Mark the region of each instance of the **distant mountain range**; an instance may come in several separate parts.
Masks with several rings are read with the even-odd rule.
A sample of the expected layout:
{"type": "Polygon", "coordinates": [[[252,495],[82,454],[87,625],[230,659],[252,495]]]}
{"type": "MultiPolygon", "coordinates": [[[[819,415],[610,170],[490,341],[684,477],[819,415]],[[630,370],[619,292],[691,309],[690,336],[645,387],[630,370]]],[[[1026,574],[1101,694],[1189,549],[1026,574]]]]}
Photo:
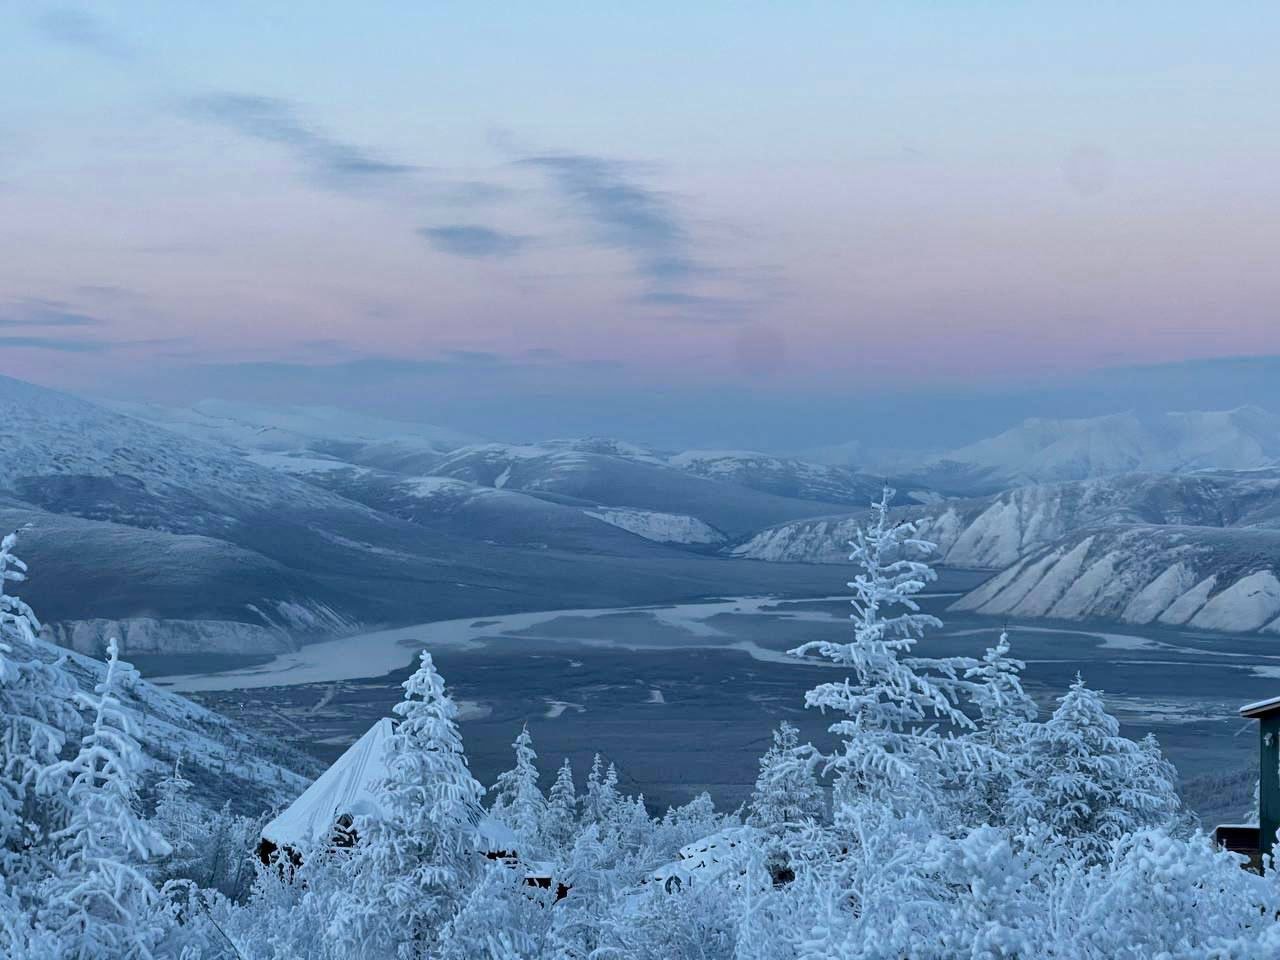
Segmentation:
{"type": "Polygon", "coordinates": [[[1151,418],[1128,413],[1087,419],[1031,419],[997,436],[930,457],[899,455],[887,461],[895,474],[909,476],[930,487],[954,493],[987,493],[1025,484],[1088,479],[1130,473],[1180,473],[1209,469],[1246,470],[1280,465],[1280,417],[1253,406],[1218,412],[1173,412],[1151,418]]]}
{"type": "MultiPolygon", "coordinates": [[[[885,481],[880,474],[750,451],[662,451],[611,438],[558,439],[520,444],[482,442],[450,431],[319,408],[273,409],[209,401],[186,409],[114,404],[112,409],[14,380],[0,379],[0,525],[34,527],[23,541],[34,567],[28,594],[51,621],[52,636],[74,649],[97,652],[111,633],[136,653],[266,653],[355,628],[520,610],[665,602],[736,593],[801,593],[829,589],[830,575],[809,565],[845,561],[845,543],[885,481]]],[[[1028,422],[1004,434],[916,464],[897,463],[898,510],[941,546],[943,563],[997,574],[957,606],[982,613],[1070,618],[1175,621],[1202,591],[1204,602],[1184,622],[1205,628],[1257,630],[1265,602],[1242,614],[1242,598],[1269,595],[1259,577],[1280,563],[1280,419],[1255,408],[1226,412],[1028,422]],[[1100,577],[1107,589],[1088,594],[1087,585],[1100,577]]]]}
{"type": "Polygon", "coordinates": [[[27,592],[63,643],[97,653],[108,633],[119,634],[130,654],[183,651],[269,653],[333,631],[504,611],[676,601],[724,593],[808,592],[816,586],[812,570],[775,571],[714,553],[719,544],[772,523],[839,510],[838,503],[780,495],[740,483],[704,477],[668,462],[668,457],[613,440],[552,441],[539,445],[455,444],[467,438],[365,418],[336,416],[317,410],[263,411],[232,405],[202,405],[194,412],[144,408],[145,420],[19,381],[0,378],[0,525],[32,527],[22,545],[34,568],[27,592]]]}

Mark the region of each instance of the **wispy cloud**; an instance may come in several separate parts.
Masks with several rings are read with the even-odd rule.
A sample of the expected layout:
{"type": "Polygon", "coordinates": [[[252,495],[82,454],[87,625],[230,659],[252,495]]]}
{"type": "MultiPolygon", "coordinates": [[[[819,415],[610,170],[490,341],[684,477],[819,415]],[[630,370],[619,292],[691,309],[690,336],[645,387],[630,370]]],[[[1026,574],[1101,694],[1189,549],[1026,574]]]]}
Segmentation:
{"type": "Polygon", "coordinates": [[[631,164],[583,154],[551,154],[526,157],[516,164],[545,174],[556,194],[568,205],[569,211],[586,223],[592,243],[626,254],[641,285],[640,293],[628,299],[632,305],[659,311],[672,320],[705,323],[735,323],[745,321],[761,300],[743,272],[710,265],[712,261],[701,252],[677,196],[644,185],[631,164]]]}
{"type": "Polygon", "coordinates": [[[650,280],[668,282],[686,280],[704,271],[692,253],[688,232],[670,197],[642,185],[630,176],[625,165],[598,157],[577,154],[535,156],[518,161],[523,165],[545,171],[558,191],[590,223],[595,241],[631,255],[638,273],[650,280]]]}
{"type": "Polygon", "coordinates": [[[189,98],[185,103],[186,112],[192,117],[219,125],[250,138],[283,146],[321,184],[332,189],[347,190],[381,181],[397,180],[414,171],[416,167],[384,160],[363,147],[331,137],[304,121],[294,105],[284,100],[265,96],[223,92],[189,98]]]}
{"type": "Polygon", "coordinates": [[[24,299],[12,303],[7,306],[0,306],[0,328],[27,327],[75,327],[98,326],[104,323],[103,319],[73,310],[66,304],[59,301],[36,299],[24,299]]]}
{"type": "Polygon", "coordinates": [[[521,250],[527,241],[524,237],[477,225],[454,224],[444,226],[423,228],[418,231],[432,246],[443,252],[458,256],[477,259],[510,257],[521,250]]]}
{"type": "Polygon", "coordinates": [[[83,10],[66,7],[56,7],[37,14],[33,20],[35,28],[48,39],[59,44],[77,48],[110,59],[125,61],[136,59],[138,53],[131,45],[116,35],[98,19],[83,10]]]}
{"type": "Polygon", "coordinates": [[[633,302],[644,306],[667,310],[678,314],[681,318],[698,320],[704,322],[734,322],[744,319],[754,305],[752,301],[746,299],[706,295],[682,291],[664,290],[651,290],[634,298],[633,302]]]}
{"type": "Polygon", "coordinates": [[[0,336],[0,349],[11,348],[19,348],[81,353],[100,353],[112,349],[116,345],[111,342],[81,339],[64,339],[36,336],[0,336]]]}

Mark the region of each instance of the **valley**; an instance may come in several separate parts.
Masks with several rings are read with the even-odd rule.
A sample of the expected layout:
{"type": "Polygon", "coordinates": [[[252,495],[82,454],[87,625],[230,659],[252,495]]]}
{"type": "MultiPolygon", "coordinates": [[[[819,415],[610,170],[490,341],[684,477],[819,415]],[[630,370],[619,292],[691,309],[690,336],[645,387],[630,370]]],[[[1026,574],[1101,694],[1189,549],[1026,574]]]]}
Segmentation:
{"type": "MultiPolygon", "coordinates": [[[[219,671],[154,678],[159,685],[179,691],[249,727],[332,760],[396,702],[416,649],[428,648],[462,707],[462,730],[475,774],[486,783],[509,765],[511,737],[526,722],[549,769],[568,756],[578,771],[587,769],[595,749],[617,764],[624,781],[657,809],[684,802],[706,789],[722,807],[744,801],[756,777],[758,757],[779,719],[788,719],[816,744],[828,742],[827,719],[803,706],[804,691],[830,677],[833,666],[789,657],[784,651],[808,639],[842,639],[849,633],[846,598],[826,596],[812,599],[739,598],[671,606],[554,611],[437,622],[324,643],[249,665],[208,664],[219,671]]],[[[1240,816],[1239,797],[1198,783],[1223,777],[1251,791],[1256,745],[1241,730],[1237,707],[1280,691],[1280,651],[1270,641],[1163,628],[1014,621],[1007,623],[1016,656],[1026,660],[1025,685],[1047,715],[1078,672],[1101,691],[1129,737],[1153,731],[1189,786],[1189,804],[1209,823],[1240,816]]],[[[926,656],[977,656],[996,639],[1001,623],[945,610],[982,575],[948,570],[922,603],[947,622],[918,648],[926,656]]]]}

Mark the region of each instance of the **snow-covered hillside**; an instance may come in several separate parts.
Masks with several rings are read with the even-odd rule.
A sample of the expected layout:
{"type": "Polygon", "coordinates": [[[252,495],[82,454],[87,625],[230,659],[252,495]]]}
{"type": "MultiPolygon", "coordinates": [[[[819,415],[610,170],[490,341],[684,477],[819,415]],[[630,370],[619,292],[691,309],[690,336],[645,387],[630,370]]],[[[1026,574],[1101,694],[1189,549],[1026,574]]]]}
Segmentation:
{"type": "MultiPolygon", "coordinates": [[[[878,496],[883,486],[883,479],[859,473],[847,467],[831,466],[790,458],[782,458],[751,451],[725,451],[691,450],[671,456],[668,461],[672,466],[706,478],[742,486],[781,496],[824,502],[866,505],[878,496]]],[[[899,502],[912,502],[915,498],[908,494],[899,502]]]]}
{"type": "Polygon", "coordinates": [[[473,437],[437,426],[384,419],[337,408],[318,406],[294,406],[268,407],[222,400],[208,399],[185,408],[118,401],[102,401],[103,406],[193,439],[224,445],[238,450],[263,452],[322,449],[334,444],[357,446],[376,444],[394,444],[441,453],[475,441],[473,437]]]}
{"type": "Polygon", "coordinates": [[[516,490],[584,507],[624,508],[693,517],[715,529],[735,537],[779,520],[828,513],[832,504],[764,491],[718,477],[713,479],[665,462],[651,453],[614,441],[591,440],[587,441],[558,441],[543,445],[489,444],[458,449],[436,464],[429,473],[508,490],[516,490]]]}
{"type": "MultiPolygon", "coordinates": [[[[158,688],[144,679],[126,689],[122,695],[123,705],[132,712],[140,725],[139,738],[146,758],[145,778],[151,780],[171,773],[176,759],[181,756],[183,774],[194,783],[213,808],[229,800],[234,809],[251,815],[292,800],[319,771],[320,765],[308,755],[253,733],[226,718],[183,697],[158,688]]],[[[82,691],[90,694],[106,673],[103,661],[59,649],[45,643],[29,644],[19,638],[6,636],[12,660],[36,657],[50,663],[62,654],[66,656],[65,671],[82,691]]]]}
{"type": "Polygon", "coordinates": [[[952,609],[991,615],[1079,620],[1099,619],[1138,624],[1156,623],[1222,632],[1280,632],[1280,531],[1140,525],[1081,531],[1023,559],[956,602],[952,609]]]}
{"type": "Polygon", "coordinates": [[[214,445],[196,441],[61,393],[0,376],[0,491],[50,510],[155,529],[201,533],[224,528],[251,511],[278,508],[331,510],[337,506],[330,495],[214,445]]]}
{"type": "Polygon", "coordinates": [[[697,544],[711,544],[723,542],[725,538],[723,534],[695,517],[622,508],[587,510],[588,515],[652,541],[664,543],[697,544]]]}
{"type": "Polygon", "coordinates": [[[49,625],[48,636],[55,644],[86,654],[102,656],[111,638],[117,639],[121,653],[133,656],[141,654],[231,654],[253,655],[272,654],[296,649],[296,644],[287,630],[262,625],[224,620],[186,620],[137,617],[120,619],[93,618],[80,620],[65,620],[49,625]]]}
{"type": "MultiPolygon", "coordinates": [[[[1084,527],[1139,523],[1218,527],[1280,527],[1280,471],[1255,471],[1162,475],[1139,474],[1102,479],[1021,487],[992,497],[946,501],[921,508],[900,509],[899,515],[918,520],[921,535],[939,545],[941,563],[977,569],[1002,569],[1022,557],[1084,527]]],[[[796,521],[764,530],[732,549],[733,555],[762,560],[825,563],[845,560],[845,545],[862,514],[796,521]]]]}
{"type": "Polygon", "coordinates": [[[1244,407],[1228,411],[1174,412],[1149,418],[1127,413],[1087,419],[1030,419],[999,435],[953,450],[918,466],[911,474],[939,489],[989,491],[1029,483],[1076,480],[1135,472],[1178,473],[1206,469],[1245,470],[1280,464],[1280,417],[1258,408],[1244,407]]]}

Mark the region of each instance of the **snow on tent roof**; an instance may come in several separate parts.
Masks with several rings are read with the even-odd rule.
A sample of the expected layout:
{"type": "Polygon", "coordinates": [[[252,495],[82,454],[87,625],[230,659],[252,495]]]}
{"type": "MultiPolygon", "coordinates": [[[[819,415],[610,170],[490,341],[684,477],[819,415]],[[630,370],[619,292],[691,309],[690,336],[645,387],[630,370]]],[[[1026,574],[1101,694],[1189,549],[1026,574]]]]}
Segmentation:
{"type": "MultiPolygon", "coordinates": [[[[383,717],[346,751],[283,812],[263,828],[262,837],[278,846],[300,847],[327,841],[332,835],[336,821],[345,813],[353,816],[376,815],[381,812],[376,793],[378,785],[387,777],[386,748],[393,731],[393,720],[383,717]]],[[[474,827],[474,840],[478,850],[511,853],[518,849],[518,838],[508,826],[493,818],[485,816],[474,827]]]]}
{"type": "Polygon", "coordinates": [[[378,810],[375,792],[378,783],[386,777],[385,748],[393,730],[390,718],[382,718],[356,742],[285,810],[263,828],[262,837],[279,846],[300,846],[327,841],[338,818],[344,814],[357,815],[377,814],[378,810]]]}

